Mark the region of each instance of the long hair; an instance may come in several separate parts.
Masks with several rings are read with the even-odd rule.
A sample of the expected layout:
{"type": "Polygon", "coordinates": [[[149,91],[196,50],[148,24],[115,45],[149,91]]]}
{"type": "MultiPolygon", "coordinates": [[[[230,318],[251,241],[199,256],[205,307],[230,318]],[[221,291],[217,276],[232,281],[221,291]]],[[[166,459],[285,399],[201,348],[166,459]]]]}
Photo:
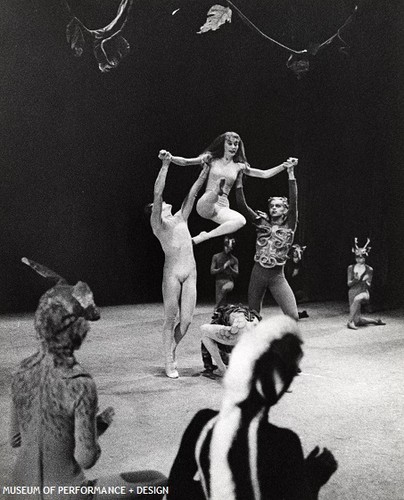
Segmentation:
{"type": "Polygon", "coordinates": [[[244,144],[239,134],[235,132],[228,131],[215,138],[212,142],[204,151],[204,153],[210,153],[213,160],[214,159],[218,159],[224,157],[224,144],[227,137],[232,136],[239,140],[239,144],[238,149],[234,157],[234,162],[247,163],[244,144]]]}

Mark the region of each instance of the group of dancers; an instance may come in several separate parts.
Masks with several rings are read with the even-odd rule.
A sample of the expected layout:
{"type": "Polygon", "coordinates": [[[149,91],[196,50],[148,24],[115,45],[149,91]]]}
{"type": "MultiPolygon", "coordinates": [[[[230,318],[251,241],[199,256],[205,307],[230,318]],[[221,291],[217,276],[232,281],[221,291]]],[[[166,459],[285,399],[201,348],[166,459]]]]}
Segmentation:
{"type": "MultiPolygon", "coordinates": [[[[256,170],[248,165],[241,137],[232,131],[218,137],[206,151],[196,158],[188,159],[174,156],[162,149],[159,154],[162,164],[154,186],[154,200],[149,206],[151,228],[160,242],[165,255],[162,287],[165,317],[163,329],[165,372],[169,378],[178,378],[176,350],[191,324],[196,302],[196,268],[193,247],[213,237],[233,234],[248,221],[254,225],[257,234],[253,268],[248,289],[248,305],[223,306],[222,302],[238,272],[238,261],[231,253],[235,240],[227,235],[223,254],[216,254],[212,260],[211,273],[217,276],[217,306],[212,322],[201,327],[201,339],[206,352],[212,356],[220,373],[224,376],[224,396],[220,412],[209,409],[199,411],[186,429],[169,477],[156,470],[138,471],[87,481],[81,468],[92,468],[100,454],[99,437],[112,422],[114,411],[111,407],[98,414],[97,391],[91,376],[76,361],[74,351],[79,349],[89,330],[89,322],[101,318],[88,284],[79,281],[74,287],[48,268],[24,258],[23,262],[36,270],[41,275],[56,281],[56,285],[41,297],[35,316],[35,327],[39,341],[38,351],[21,362],[13,377],[10,445],[21,448],[14,468],[13,481],[15,485],[41,485],[38,498],[112,499],[132,497],[118,494],[118,486],[152,488],[155,500],[166,494],[170,500],[232,500],[248,498],[316,500],[321,487],[337,469],[337,463],[331,452],[316,447],[305,459],[299,437],[290,430],[278,428],[268,422],[268,412],[286,392],[299,370],[303,343],[297,328],[298,313],[294,293],[285,278],[284,269],[293,241],[297,223],[297,189],[294,171],[298,159],[294,158],[268,170],[256,170]],[[243,175],[268,178],[286,169],[289,181],[289,197],[271,197],[268,201],[268,213],[252,209],[246,202],[243,187],[243,175]],[[162,201],[170,163],[185,165],[199,164],[202,168],[178,212],[172,214],[172,206],[162,201]],[[206,191],[197,203],[198,214],[219,224],[214,230],[191,237],[187,223],[197,197],[206,181],[206,191]],[[262,301],[268,288],[285,315],[261,320],[262,301]],[[55,484],[72,486],[67,494],[45,494],[44,488],[55,484]],[[240,213],[229,208],[228,195],[234,183],[240,213]],[[224,361],[220,345],[233,349],[230,360],[224,361]]],[[[348,327],[353,329],[370,324],[382,325],[383,321],[363,318],[360,306],[368,301],[373,271],[364,261],[370,250],[369,241],[361,249],[355,238],[355,264],[348,268],[350,311],[348,327]]]]}
{"type": "MultiPolygon", "coordinates": [[[[220,412],[207,408],[199,410],[185,430],[168,477],[157,470],[138,470],[103,476],[93,480],[86,479],[82,469],[92,468],[101,454],[99,438],[108,428],[115,416],[112,406],[98,414],[98,399],[96,385],[89,372],[81,367],[75,357],[75,351],[80,348],[90,329],[89,322],[100,320],[100,315],[89,286],[82,282],[70,285],[54,272],[28,259],[22,260],[43,276],[56,280],[56,284],[42,296],[35,314],[35,328],[39,344],[37,352],[22,361],[12,377],[10,444],[19,451],[12,475],[12,486],[6,486],[11,498],[26,498],[42,500],[144,499],[191,500],[239,500],[257,498],[264,500],[317,500],[320,489],[337,469],[338,465],[332,453],[317,446],[304,458],[300,437],[291,430],[275,426],[269,422],[269,411],[286,393],[298,372],[303,353],[303,344],[296,322],[285,315],[262,320],[251,316],[251,331],[240,338],[232,353],[223,385],[224,390],[220,412]]],[[[234,326],[242,327],[244,311],[234,308],[232,312],[234,326]]]]}
{"type": "MultiPolygon", "coordinates": [[[[284,270],[293,242],[298,220],[297,186],[294,171],[299,159],[291,157],[280,165],[264,170],[252,168],[247,161],[243,142],[239,134],[227,131],[216,138],[201,155],[193,158],[177,157],[162,149],[158,155],[163,163],[155,183],[153,203],[148,206],[151,214],[151,225],[153,232],[160,242],[165,255],[162,287],[165,319],[163,330],[163,337],[166,375],[171,378],[178,378],[176,349],[190,326],[196,302],[196,269],[193,246],[215,237],[233,234],[244,226],[247,220],[256,228],[256,248],[253,267],[248,288],[248,308],[259,316],[267,288],[284,314],[295,320],[299,319],[295,296],[285,276],[284,270]],[[246,202],[243,186],[243,175],[264,179],[270,178],[284,170],[288,173],[289,197],[272,197],[268,198],[268,213],[252,209],[246,202]],[[163,193],[170,163],[182,166],[201,165],[202,171],[186,197],[179,211],[172,215],[172,206],[163,201],[163,193]],[[199,215],[216,223],[218,227],[208,232],[204,231],[191,238],[187,222],[198,194],[206,182],[205,193],[198,200],[196,210],[199,215]],[[230,208],[228,196],[234,184],[236,189],[236,198],[239,212],[230,208]]],[[[350,313],[348,328],[355,329],[366,324],[385,324],[380,320],[371,320],[361,317],[361,306],[369,301],[369,290],[372,278],[371,268],[358,260],[367,255],[366,247],[362,250],[356,245],[357,264],[348,270],[350,313]]],[[[216,294],[224,296],[233,286],[232,280],[238,273],[238,263],[233,256],[232,262],[217,254],[212,262],[211,273],[223,275],[221,280],[216,281],[216,294]]],[[[208,339],[204,346],[209,350],[212,344],[208,339]]],[[[213,329],[206,327],[204,337],[213,329]]],[[[231,239],[226,241],[229,248],[231,239]]]]}
{"type": "MultiPolygon", "coordinates": [[[[175,156],[163,149],[159,154],[162,165],[154,186],[154,199],[150,206],[152,231],[160,242],[165,255],[162,286],[165,319],[163,329],[163,337],[166,375],[171,378],[178,378],[176,351],[177,347],[189,328],[196,303],[196,269],[193,246],[215,237],[234,233],[245,225],[247,219],[255,226],[257,233],[255,260],[248,291],[248,307],[260,315],[264,294],[268,288],[284,313],[294,319],[298,319],[297,305],[293,292],[285,278],[284,268],[289,250],[292,245],[297,222],[297,190],[294,168],[297,164],[297,158],[290,158],[280,165],[266,170],[254,169],[247,162],[244,145],[238,133],[226,132],[215,139],[202,154],[194,158],[175,156]],[[289,203],[286,197],[272,197],[268,199],[269,214],[254,210],[247,205],[243,189],[243,175],[266,179],[277,174],[287,169],[289,181],[289,203]],[[163,201],[163,193],[170,163],[182,166],[199,165],[203,168],[177,213],[172,214],[172,206],[163,201]],[[218,227],[209,232],[202,232],[192,239],[188,228],[187,221],[199,192],[206,181],[205,193],[199,198],[196,209],[199,215],[217,223],[218,227]],[[228,194],[236,183],[236,197],[241,214],[229,207],[228,194]]],[[[225,269],[216,268],[220,273],[225,269]]]]}

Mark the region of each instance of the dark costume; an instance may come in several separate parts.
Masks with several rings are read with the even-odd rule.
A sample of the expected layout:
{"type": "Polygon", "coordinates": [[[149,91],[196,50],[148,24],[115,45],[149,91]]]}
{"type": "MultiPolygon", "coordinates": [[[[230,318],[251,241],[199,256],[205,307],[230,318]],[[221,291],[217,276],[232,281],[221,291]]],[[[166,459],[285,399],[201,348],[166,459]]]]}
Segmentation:
{"type": "Polygon", "coordinates": [[[183,436],[180,447],[169,476],[169,500],[316,500],[320,488],[338,467],[331,453],[325,450],[322,455],[316,456],[318,447],[304,460],[300,438],[290,430],[277,427],[268,422],[268,413],[271,406],[275,404],[288,388],[298,368],[298,360],[301,356],[301,340],[297,334],[296,323],[286,316],[279,316],[262,322],[247,335],[242,336],[234,351],[224,379],[225,392],[220,412],[209,409],[199,411],[188,426],[183,436]]]}
{"type": "Polygon", "coordinates": [[[234,280],[238,275],[238,260],[231,252],[227,253],[224,251],[214,255],[212,259],[211,268],[211,272],[215,277],[215,308],[225,305],[225,302],[227,294],[234,289],[234,280]],[[224,269],[224,265],[228,262],[231,263],[224,269]]]}

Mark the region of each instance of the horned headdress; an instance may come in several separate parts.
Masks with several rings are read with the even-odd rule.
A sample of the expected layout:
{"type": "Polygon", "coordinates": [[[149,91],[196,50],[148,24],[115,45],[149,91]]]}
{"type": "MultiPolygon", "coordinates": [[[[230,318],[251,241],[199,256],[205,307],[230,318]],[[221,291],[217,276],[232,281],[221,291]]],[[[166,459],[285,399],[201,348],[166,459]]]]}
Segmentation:
{"type": "Polygon", "coordinates": [[[53,271],[44,266],[24,257],[21,259],[23,263],[35,270],[39,274],[55,284],[55,285],[41,296],[35,316],[35,328],[40,339],[48,340],[58,335],[79,319],[91,321],[96,321],[101,317],[98,309],[94,302],[93,294],[89,286],[85,283],[80,281],[74,285],[69,285],[66,280],[53,271]]]}
{"type": "Polygon", "coordinates": [[[364,257],[368,256],[369,253],[371,249],[372,248],[368,246],[370,242],[370,240],[371,239],[367,238],[367,241],[364,247],[359,247],[358,244],[358,239],[356,236],[354,240],[355,244],[355,247],[352,248],[352,252],[356,255],[354,256],[364,257]]]}

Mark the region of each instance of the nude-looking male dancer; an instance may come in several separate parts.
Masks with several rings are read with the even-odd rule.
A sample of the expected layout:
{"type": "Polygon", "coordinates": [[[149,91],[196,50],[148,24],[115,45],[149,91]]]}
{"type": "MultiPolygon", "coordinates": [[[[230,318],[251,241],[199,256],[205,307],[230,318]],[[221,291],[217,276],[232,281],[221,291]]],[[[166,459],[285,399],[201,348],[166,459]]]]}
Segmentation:
{"type": "Polygon", "coordinates": [[[205,182],[209,172],[209,166],[205,164],[198,178],[191,188],[179,211],[172,216],[172,205],[165,203],[162,198],[171,157],[168,153],[161,151],[159,157],[162,161],[162,165],[154,186],[154,199],[151,210],[151,226],[154,234],[159,240],[165,255],[165,260],[163,272],[162,290],[164,306],[165,320],[163,330],[163,339],[165,359],[165,370],[168,377],[173,378],[178,378],[176,359],[176,348],[186,333],[190,325],[196,303],[196,267],[191,236],[187,225],[187,221],[195,202],[198,193],[205,182]]]}

